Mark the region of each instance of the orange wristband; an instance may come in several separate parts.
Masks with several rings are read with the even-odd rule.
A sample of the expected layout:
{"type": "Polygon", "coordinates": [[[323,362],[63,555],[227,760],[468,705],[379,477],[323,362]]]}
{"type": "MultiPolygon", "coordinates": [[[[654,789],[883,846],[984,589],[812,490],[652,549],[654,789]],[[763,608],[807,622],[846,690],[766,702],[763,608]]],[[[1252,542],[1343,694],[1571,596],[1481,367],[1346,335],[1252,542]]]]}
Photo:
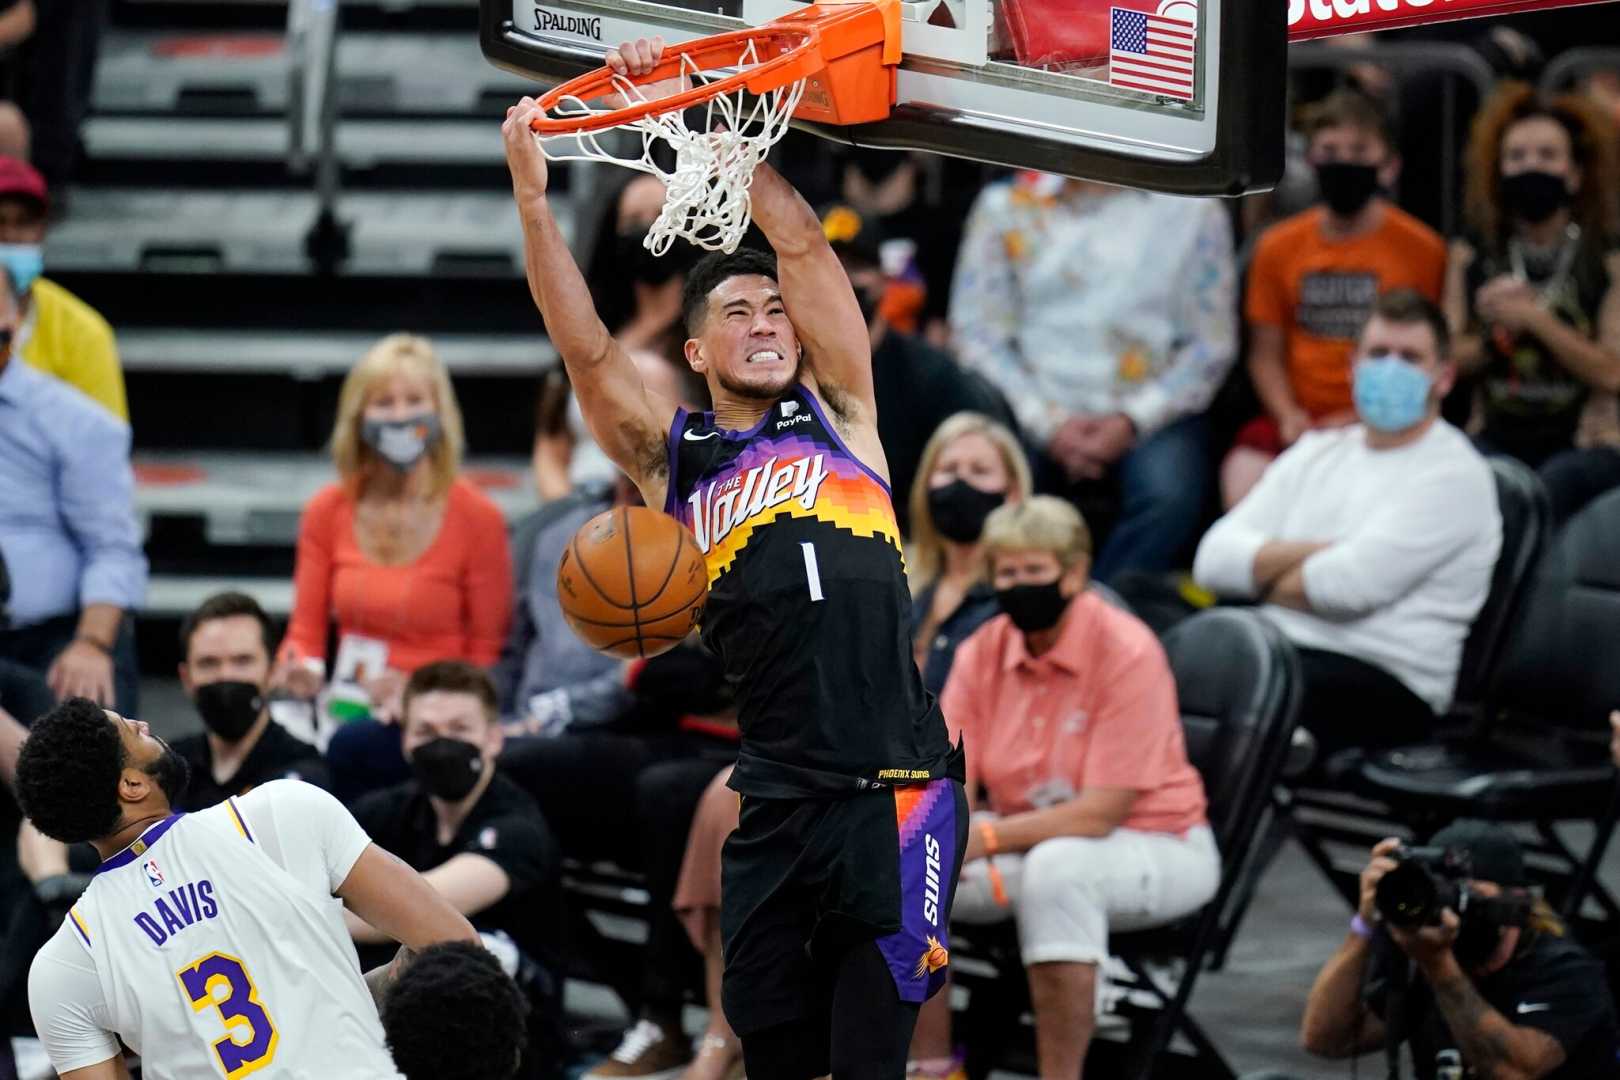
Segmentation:
{"type": "Polygon", "coordinates": [[[1004,878],[999,869],[994,863],[993,856],[999,851],[999,839],[991,822],[986,820],[980,822],[980,830],[985,843],[989,880],[991,885],[993,898],[998,906],[1005,907],[1009,905],[1009,898],[1006,890],[1004,878]]]}

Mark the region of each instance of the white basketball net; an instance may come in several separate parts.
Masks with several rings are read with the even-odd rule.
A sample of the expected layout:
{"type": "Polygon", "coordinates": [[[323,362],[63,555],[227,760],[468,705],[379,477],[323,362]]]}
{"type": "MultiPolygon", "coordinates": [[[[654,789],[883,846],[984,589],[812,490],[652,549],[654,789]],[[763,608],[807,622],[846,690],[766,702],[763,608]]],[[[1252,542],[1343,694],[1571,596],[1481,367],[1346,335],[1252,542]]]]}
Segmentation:
{"type": "MultiPolygon", "coordinates": [[[[655,113],[605,131],[536,137],[547,157],[555,161],[577,160],[606,162],[646,172],[663,180],[667,194],[662,212],[649,229],[645,245],[654,255],[663,256],[677,237],[708,250],[735,251],[750,222],[749,190],[754,170],[784,133],[806,87],[802,79],[754,98],[742,89],[713,97],[704,106],[701,130],[689,128],[682,110],[655,113]],[[619,129],[640,134],[640,157],[614,153],[601,145],[600,136],[619,129]],[[672,172],[658,166],[652,152],[659,139],[673,147],[677,158],[672,172]]],[[[552,112],[557,119],[585,118],[611,112],[612,108],[593,106],[572,95],[562,98],[552,112]]],[[[718,81],[730,72],[706,72],[682,54],[681,87],[718,81]]],[[[610,82],[627,105],[651,101],[631,80],[615,74],[610,82]]],[[[749,40],[738,58],[737,68],[760,63],[755,41],[749,40]]]]}

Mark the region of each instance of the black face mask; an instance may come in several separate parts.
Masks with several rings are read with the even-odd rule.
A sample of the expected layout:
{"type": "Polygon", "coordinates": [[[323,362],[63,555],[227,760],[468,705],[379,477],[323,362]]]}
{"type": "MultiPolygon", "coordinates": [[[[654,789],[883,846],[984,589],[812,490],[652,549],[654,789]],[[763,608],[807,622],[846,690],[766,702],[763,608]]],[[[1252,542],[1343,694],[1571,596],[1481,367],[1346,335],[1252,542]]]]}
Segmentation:
{"type": "Polygon", "coordinates": [[[1003,492],[985,492],[961,479],[957,479],[944,486],[930,489],[928,496],[928,507],[936,529],[946,539],[959,543],[972,543],[979,539],[986,519],[992,511],[1004,503],[1007,495],[1003,492]]]}
{"type": "Polygon", "coordinates": [[[219,681],[196,687],[195,705],[205,724],[212,733],[229,742],[235,742],[248,732],[264,708],[263,694],[257,684],[241,681],[219,681]]]}
{"type": "Polygon", "coordinates": [[[430,795],[452,802],[465,798],[475,787],[483,772],[484,764],[479,747],[462,740],[439,737],[417,748],[411,755],[410,764],[416,780],[430,795]]]}
{"type": "Polygon", "coordinates": [[[1341,217],[1350,217],[1360,212],[1379,190],[1377,166],[1344,162],[1331,162],[1316,166],[1316,174],[1323,199],[1332,212],[1341,217]]]}
{"type": "Polygon", "coordinates": [[[999,605],[1018,629],[1026,633],[1046,630],[1056,625],[1066,609],[1068,602],[1061,594],[1060,583],[1056,582],[1040,585],[1020,585],[996,591],[996,597],[999,605]]]}
{"type": "Polygon", "coordinates": [[[1500,186],[1501,196],[1508,214],[1529,224],[1540,224],[1571,202],[1572,195],[1563,176],[1539,171],[1528,171],[1501,178],[1500,186]]]}
{"type": "Polygon", "coordinates": [[[144,771],[153,778],[165,795],[170,807],[176,807],[185,795],[189,782],[190,769],[187,760],[167,744],[163,743],[163,753],[155,760],[147,765],[144,771]]]}
{"type": "Polygon", "coordinates": [[[663,256],[656,256],[643,245],[649,230],[643,228],[633,232],[619,233],[615,239],[615,266],[635,282],[654,286],[661,285],[690,269],[695,260],[693,253],[696,249],[690,244],[677,239],[663,256]]]}

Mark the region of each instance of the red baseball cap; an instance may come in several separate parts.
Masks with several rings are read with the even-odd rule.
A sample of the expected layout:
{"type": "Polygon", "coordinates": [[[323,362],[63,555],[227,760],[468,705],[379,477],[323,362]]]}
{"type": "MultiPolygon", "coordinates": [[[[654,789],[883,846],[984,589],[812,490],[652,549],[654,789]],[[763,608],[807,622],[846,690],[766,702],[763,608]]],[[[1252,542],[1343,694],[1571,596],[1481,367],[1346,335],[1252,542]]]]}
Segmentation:
{"type": "Polygon", "coordinates": [[[27,162],[17,158],[0,156],[0,197],[11,196],[24,196],[38,202],[42,209],[49,206],[47,185],[41,174],[27,162]]]}

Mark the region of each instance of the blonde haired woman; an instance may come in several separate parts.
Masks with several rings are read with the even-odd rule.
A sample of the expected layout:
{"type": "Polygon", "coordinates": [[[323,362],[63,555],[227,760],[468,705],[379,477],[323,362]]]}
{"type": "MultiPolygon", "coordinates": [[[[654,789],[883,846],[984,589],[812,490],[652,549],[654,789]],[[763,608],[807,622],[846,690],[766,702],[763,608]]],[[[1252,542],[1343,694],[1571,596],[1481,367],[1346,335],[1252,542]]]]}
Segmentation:
{"type": "Polygon", "coordinates": [[[513,585],[505,522],[497,506],[458,475],[464,444],[461,414],[448,375],[426,338],[397,333],[382,340],[363,356],[344,381],[330,448],[340,479],[317,493],[304,509],[297,547],[294,608],[280,655],[277,682],[299,696],[314,696],[325,678],[328,626],[336,621],[339,640],[380,642],[387,654],[384,669],[366,679],[375,714],[388,720],[404,679],[416,668],[434,660],[460,659],[488,667],[497,659],[510,615],[513,585]]]}
{"type": "Polygon", "coordinates": [[[956,646],[997,612],[994,595],[986,583],[980,538],[986,517],[1002,503],[1017,504],[1031,495],[1031,471],[1021,445],[1007,428],[980,413],[962,412],[947,418],[924,447],[910,495],[912,590],[912,627],[916,662],[929,691],[937,695],[942,691],[956,646]]]}
{"type": "MultiPolygon", "coordinates": [[[[985,624],[959,648],[941,703],[950,731],[969,747],[966,787],[974,813],[952,912],[953,922],[977,925],[1015,921],[1034,1011],[1040,1077],[1078,1077],[1093,1031],[1097,969],[1107,956],[1108,932],[1160,926],[1198,909],[1215,894],[1220,868],[1200,778],[1187,757],[1174,678],[1161,645],[1147,626],[1088,588],[1092,542],[1084,520],[1070,504],[1047,495],[995,510],[982,529],[985,558],[1002,615],[985,624]]],[[[913,1044],[917,1077],[953,1076],[946,994],[922,1007],[913,1044]]]]}

